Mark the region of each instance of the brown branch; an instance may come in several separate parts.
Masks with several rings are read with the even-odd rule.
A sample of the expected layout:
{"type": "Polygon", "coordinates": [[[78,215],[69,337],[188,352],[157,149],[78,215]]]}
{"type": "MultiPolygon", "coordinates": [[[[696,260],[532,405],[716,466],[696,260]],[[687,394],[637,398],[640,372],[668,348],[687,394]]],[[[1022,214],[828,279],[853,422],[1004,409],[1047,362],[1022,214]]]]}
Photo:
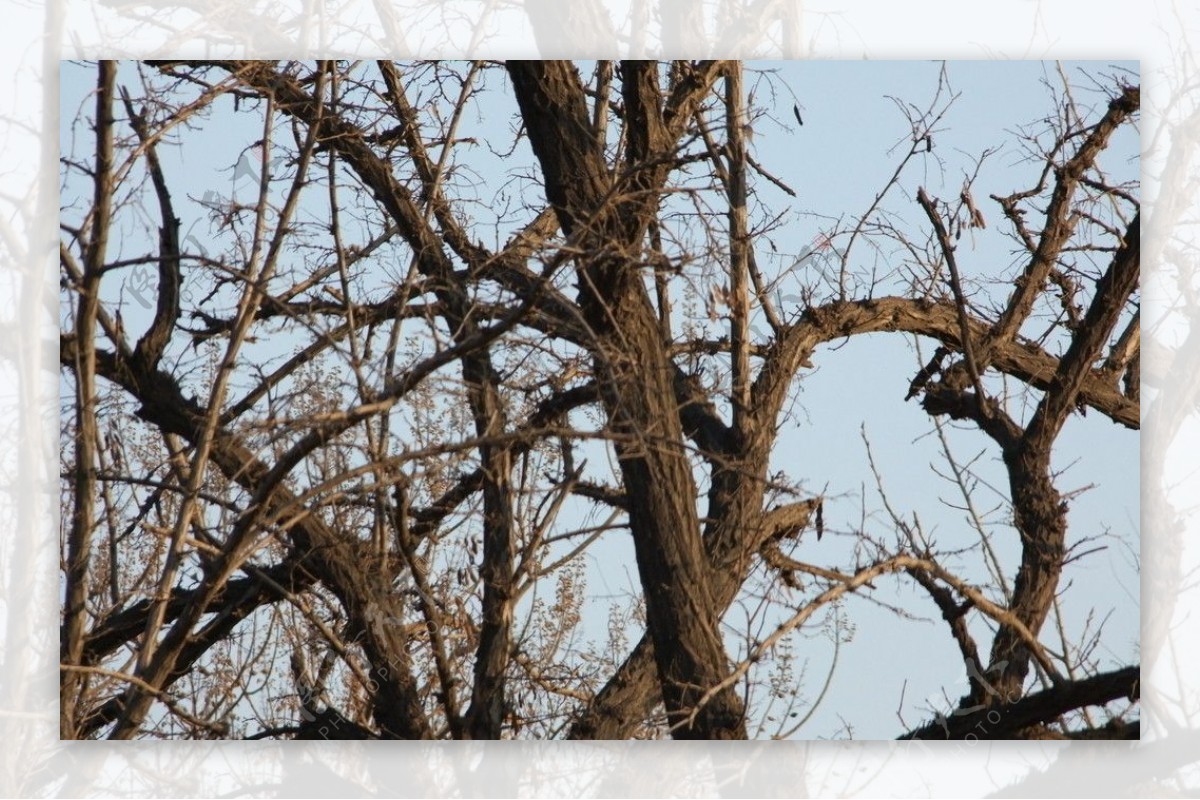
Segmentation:
{"type": "MultiPolygon", "coordinates": [[[[68,543],[64,613],[64,635],[60,644],[60,662],[66,665],[79,665],[82,660],[89,593],[91,540],[94,532],[95,455],[98,433],[96,423],[96,360],[95,333],[99,304],[100,277],[107,249],[113,198],[113,110],[115,80],[117,69],[115,62],[105,61],[100,63],[96,104],[96,165],[93,174],[94,189],[90,239],[85,254],[79,306],[76,312],[75,337],[78,347],[71,362],[75,372],[74,501],[68,543]]],[[[84,684],[79,674],[63,672],[60,676],[60,738],[73,739],[79,730],[78,708],[84,684]]]]}
{"type": "Polygon", "coordinates": [[[1140,355],[1140,310],[1132,317],[1105,360],[1102,371],[1116,377],[1124,374],[1128,366],[1137,361],[1140,355]]]}
{"type": "Polygon", "coordinates": [[[1066,713],[1088,706],[1101,705],[1123,699],[1136,702],[1140,694],[1140,670],[1137,665],[1075,681],[1065,682],[1005,705],[992,705],[965,713],[956,710],[949,716],[905,734],[900,739],[961,739],[969,737],[976,739],[1016,739],[1024,729],[1054,721],[1066,713]]]}
{"type": "MultiPolygon", "coordinates": [[[[950,282],[958,319],[960,343],[969,374],[978,397],[985,398],[981,380],[981,371],[988,365],[979,363],[975,356],[975,349],[970,329],[969,306],[961,285],[954,246],[933,201],[921,186],[918,191],[917,199],[933,226],[950,274],[950,282]]],[[[979,406],[983,414],[989,413],[989,405],[982,401],[979,406]]],[[[964,189],[964,197],[969,200],[969,191],[964,189]]],[[[973,214],[978,214],[971,203],[973,214]]]]}
{"type": "Polygon", "coordinates": [[[749,323],[750,310],[748,276],[751,246],[748,230],[745,128],[748,124],[743,93],[741,64],[733,61],[726,70],[725,88],[727,151],[729,164],[728,213],[730,260],[730,346],[731,350],[733,429],[736,437],[745,438],[747,431],[750,396],[749,323]]]}
{"type": "MultiPolygon", "coordinates": [[[[289,526],[293,543],[302,557],[311,558],[318,574],[343,603],[352,619],[359,618],[373,608],[384,617],[400,617],[399,611],[389,610],[396,601],[382,575],[363,580],[360,554],[351,551],[348,543],[324,525],[316,515],[299,513],[289,526]]],[[[366,625],[362,643],[372,667],[371,676],[381,689],[377,695],[377,721],[393,736],[404,738],[426,738],[430,733],[417,697],[404,644],[394,639],[395,632],[385,625],[366,625]]],[[[108,379],[118,383],[143,404],[138,415],[165,431],[191,439],[197,436],[204,416],[198,406],[184,398],[173,378],[160,371],[146,372],[133,370],[128,362],[110,354],[98,352],[98,368],[108,379]]],[[[218,428],[212,440],[212,458],[223,474],[254,494],[264,487],[270,468],[236,437],[218,428]]],[[[263,495],[260,514],[270,514],[294,504],[294,496],[276,482],[272,491],[263,495]]],[[[195,607],[211,606],[219,586],[209,584],[195,607]]],[[[177,664],[185,658],[186,648],[177,659],[177,664]]],[[[62,358],[71,359],[69,348],[62,358]]]]}
{"type": "Polygon", "coordinates": [[[1016,289],[1002,313],[989,333],[984,352],[980,354],[981,360],[987,362],[992,347],[1013,340],[1030,312],[1059,256],[1073,233],[1078,217],[1072,213],[1072,201],[1076,187],[1085,174],[1093,165],[1115,130],[1137,111],[1140,105],[1140,87],[1126,86],[1119,97],[1114,98],[1102,118],[1090,131],[1074,155],[1060,168],[1055,169],[1055,186],[1045,213],[1046,224],[1023,274],[1016,280],[1016,289]]]}
{"type": "MultiPolygon", "coordinates": [[[[755,407],[767,407],[774,397],[785,393],[795,372],[812,354],[818,345],[854,335],[886,331],[899,331],[927,336],[952,349],[961,351],[962,339],[957,308],[952,303],[923,301],[899,297],[885,297],[846,303],[834,303],[806,310],[781,341],[777,342],[755,384],[753,397],[755,407]]],[[[1048,389],[1060,365],[1060,361],[1031,343],[999,342],[993,345],[990,361],[992,367],[1040,389],[1048,389]]],[[[1086,372],[1077,399],[1128,428],[1139,428],[1139,407],[1096,371],[1086,372]]],[[[987,330],[981,320],[969,320],[971,338],[978,342],[987,330]]]]}
{"type": "Polygon", "coordinates": [[[966,615],[970,605],[956,603],[951,591],[937,583],[933,576],[921,569],[909,569],[908,573],[930,596],[942,614],[943,619],[949,627],[951,635],[959,648],[963,661],[966,665],[973,693],[981,693],[984,689],[977,674],[978,665],[982,664],[978,652],[978,647],[967,626],[966,615]]]}
{"type": "MultiPolygon", "coordinates": [[[[571,739],[626,739],[662,699],[655,680],[655,651],[650,635],[643,635],[635,647],[570,728],[567,735],[571,739]]],[[[758,524],[751,526],[757,537],[744,542],[711,533],[705,537],[705,548],[710,568],[710,578],[714,599],[714,611],[719,617],[734,599],[743,581],[753,555],[770,539],[806,527],[811,514],[821,502],[818,498],[780,507],[764,513],[760,511],[758,524]]]]}
{"type": "MultiPolygon", "coordinates": [[[[615,196],[587,116],[584,92],[574,67],[563,62],[510,62],[506,64],[531,144],[564,234],[592,256],[580,264],[580,303],[586,322],[597,337],[591,348],[611,430],[619,436],[635,437],[632,445],[616,439],[617,456],[630,499],[630,524],[662,692],[669,716],[678,721],[690,712],[701,689],[719,681],[726,670],[726,660],[709,594],[708,575],[694,502],[694,477],[683,446],[671,363],[661,340],[659,323],[638,272],[636,257],[672,164],[678,135],[691,117],[691,107],[708,89],[716,73],[714,65],[687,70],[674,87],[660,118],[656,71],[641,62],[622,63],[627,130],[633,131],[628,152],[632,160],[615,196]],[[653,441],[637,442],[650,433],[653,441]]],[[[745,738],[740,700],[727,690],[699,718],[675,731],[679,738],[745,738]]]]}
{"type": "Polygon", "coordinates": [[[1031,448],[1048,447],[1075,406],[1086,381],[1095,377],[1093,367],[1139,281],[1140,273],[1140,212],[1128,226],[1122,244],[1095,288],[1095,295],[1080,327],[1076,332],[1027,428],[1026,435],[1031,448]]]}
{"type": "Polygon", "coordinates": [[[154,319],[135,347],[135,357],[144,363],[147,368],[155,368],[169,340],[180,314],[180,291],[181,285],[179,235],[180,221],[174,214],[170,193],[144,115],[135,110],[126,90],[122,86],[121,93],[131,124],[144,148],[148,171],[154,185],[162,219],[160,230],[158,272],[159,285],[154,319]]]}

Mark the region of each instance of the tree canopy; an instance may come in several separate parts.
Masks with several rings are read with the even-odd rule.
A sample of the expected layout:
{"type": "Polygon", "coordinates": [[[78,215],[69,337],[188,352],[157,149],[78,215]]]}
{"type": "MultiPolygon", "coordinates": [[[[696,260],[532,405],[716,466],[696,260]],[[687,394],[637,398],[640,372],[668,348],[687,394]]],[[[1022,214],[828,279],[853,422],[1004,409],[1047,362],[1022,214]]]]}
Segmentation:
{"type": "MultiPolygon", "coordinates": [[[[943,69],[924,101],[894,98],[898,144],[877,158],[879,182],[856,188],[862,207],[850,215],[798,197],[767,139],[795,135],[794,159],[820,159],[799,140],[814,115],[774,69],[718,60],[561,62],[148,61],[71,66],[92,76],[85,101],[64,115],[61,225],[62,517],[61,737],[70,738],[586,739],[804,737],[865,604],[884,610],[900,642],[912,620],[933,619],[954,650],[933,652],[945,699],[898,723],[893,735],[914,738],[1136,738],[1137,647],[1106,633],[1101,607],[1081,625],[1066,621],[1060,603],[1081,591],[1063,572],[1075,560],[1136,558],[1136,545],[1110,531],[1075,530],[1056,448],[1073,418],[1138,434],[1140,221],[1138,174],[1111,149],[1137,122],[1141,95],[1135,74],[1047,77],[1043,117],[1011,120],[1022,184],[1000,187],[979,177],[994,151],[952,152],[943,145],[957,94],[943,69]],[[905,383],[856,366],[856,391],[885,398],[939,441],[956,534],[942,537],[892,491],[864,432],[870,467],[854,486],[812,480],[831,453],[792,448],[789,427],[814,428],[839,408],[795,410],[803,388],[868,334],[906,344],[905,383]],[[980,263],[975,238],[1002,241],[1009,264],[980,263]],[[806,675],[807,650],[834,654],[826,676],[806,675]],[[807,243],[790,232],[801,216],[821,230],[807,243]]],[[[903,697],[871,697],[890,714],[903,697]]]]}

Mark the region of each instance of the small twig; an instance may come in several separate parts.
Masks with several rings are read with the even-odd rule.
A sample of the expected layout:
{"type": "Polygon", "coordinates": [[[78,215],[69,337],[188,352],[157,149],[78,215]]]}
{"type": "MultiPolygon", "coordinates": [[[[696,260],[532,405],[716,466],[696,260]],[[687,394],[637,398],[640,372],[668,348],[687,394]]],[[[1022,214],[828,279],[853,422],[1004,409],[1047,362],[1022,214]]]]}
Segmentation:
{"type": "Polygon", "coordinates": [[[984,401],[984,394],[980,378],[981,365],[976,361],[971,335],[967,304],[962,288],[952,242],[941,218],[936,209],[936,204],[921,186],[917,198],[933,225],[950,273],[950,282],[957,310],[962,348],[967,368],[978,397],[980,412],[985,418],[991,415],[991,405],[984,401]]]}

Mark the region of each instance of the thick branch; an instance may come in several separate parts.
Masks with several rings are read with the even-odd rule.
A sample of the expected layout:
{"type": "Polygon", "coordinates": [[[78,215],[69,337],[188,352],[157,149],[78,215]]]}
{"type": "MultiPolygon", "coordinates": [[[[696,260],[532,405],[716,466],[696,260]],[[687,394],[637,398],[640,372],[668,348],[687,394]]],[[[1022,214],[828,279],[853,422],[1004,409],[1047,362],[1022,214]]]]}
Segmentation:
{"type": "Polygon", "coordinates": [[[1076,333],[1028,427],[1026,434],[1030,448],[1048,448],[1077,402],[1087,381],[1097,377],[1093,365],[1098,359],[1139,280],[1140,272],[1140,212],[1129,225],[1121,245],[1096,287],[1094,298],[1079,329],[1076,333]]]}
{"type": "Polygon", "coordinates": [[[1006,705],[994,705],[963,713],[959,711],[904,735],[900,739],[961,739],[969,737],[979,739],[1012,739],[1024,729],[1054,721],[1066,713],[1089,706],[1101,705],[1121,699],[1136,701],[1140,694],[1140,668],[1133,666],[1076,681],[1066,682],[1006,705]]]}
{"type": "Polygon", "coordinates": [[[123,100],[132,125],[145,150],[147,165],[157,196],[162,220],[160,231],[157,306],[152,324],[135,346],[135,356],[149,368],[156,367],[169,340],[180,314],[180,289],[181,285],[179,235],[180,220],[175,217],[171,198],[153,140],[143,115],[135,111],[127,93],[122,89],[123,100]]]}
{"type": "MultiPolygon", "coordinates": [[[[953,304],[896,297],[885,297],[846,303],[833,303],[807,310],[775,346],[755,383],[753,398],[756,407],[771,402],[771,398],[786,391],[794,374],[808,359],[818,345],[853,335],[886,331],[901,331],[930,337],[961,353],[962,343],[957,310],[953,304]]],[[[990,366],[1040,389],[1048,389],[1059,368],[1059,360],[1030,342],[997,342],[993,347],[990,366]]],[[[1095,370],[1084,370],[1077,397],[1079,401],[1110,417],[1113,421],[1132,429],[1139,428],[1139,406],[1121,393],[1106,376],[1095,370]]],[[[987,330],[980,320],[969,320],[972,337],[981,337],[987,330]]]]}
{"type": "MultiPolygon", "coordinates": [[[[60,660],[64,665],[81,664],[85,637],[86,605],[89,594],[90,551],[94,522],[95,457],[97,438],[95,403],[96,350],[95,337],[101,275],[107,247],[113,192],[113,97],[117,65],[106,60],[100,64],[96,105],[96,158],[91,238],[86,251],[79,306],[76,312],[75,336],[79,346],[70,364],[75,372],[74,500],[68,544],[63,638],[60,643],[60,660]]],[[[75,738],[78,726],[77,709],[83,680],[80,673],[63,672],[60,677],[60,736],[65,739],[75,738]]]]}
{"type": "Polygon", "coordinates": [[[589,345],[602,394],[630,502],[630,523],[663,696],[671,723],[688,722],[674,730],[677,738],[745,738],[741,704],[732,690],[725,690],[694,719],[690,717],[702,692],[721,681],[728,667],[714,614],[695,505],[694,478],[683,445],[683,433],[676,408],[673,369],[659,333],[659,324],[634,261],[655,209],[674,154],[675,139],[652,125],[656,106],[644,69],[636,64],[622,65],[632,85],[625,88],[635,107],[625,109],[635,129],[644,123],[651,137],[635,147],[635,156],[645,155],[647,163],[625,175],[628,185],[611,199],[607,169],[588,120],[583,90],[574,67],[562,62],[508,62],[507,66],[535,156],[541,165],[548,197],[554,206],[564,233],[588,256],[579,263],[580,307],[597,340],[589,345]]]}
{"type": "MultiPolygon", "coordinates": [[[[1073,197],[1078,184],[1106,146],[1112,133],[1140,107],[1140,87],[1127,86],[1121,95],[1113,99],[1103,117],[1091,130],[1072,158],[1056,171],[1056,183],[1045,215],[1047,221],[1033,254],[1022,275],[1017,281],[1017,288],[988,337],[989,346],[1011,341],[1029,314],[1037,297],[1041,294],[1046,280],[1074,231],[1079,216],[1073,213],[1073,197]]],[[[981,361],[988,362],[986,354],[981,354],[981,361]]]]}

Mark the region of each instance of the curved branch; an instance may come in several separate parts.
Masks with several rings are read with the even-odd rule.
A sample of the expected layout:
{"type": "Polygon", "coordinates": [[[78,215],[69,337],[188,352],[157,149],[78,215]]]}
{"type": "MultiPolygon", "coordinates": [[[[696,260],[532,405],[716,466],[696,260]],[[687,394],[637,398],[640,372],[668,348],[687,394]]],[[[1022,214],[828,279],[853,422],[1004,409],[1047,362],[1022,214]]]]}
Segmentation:
{"type": "Polygon", "coordinates": [[[160,359],[180,314],[180,291],[181,285],[179,235],[180,220],[175,216],[170,194],[155,147],[155,139],[151,137],[144,115],[135,110],[126,90],[122,86],[121,93],[131,124],[144,148],[147,165],[158,199],[162,221],[160,230],[159,285],[155,315],[150,327],[139,340],[135,349],[135,356],[150,368],[155,367],[160,359]]]}
{"type": "MultiPolygon", "coordinates": [[[[754,385],[754,405],[760,406],[786,391],[794,374],[808,359],[818,345],[855,335],[889,331],[899,331],[927,336],[960,353],[963,347],[957,310],[953,303],[928,301],[898,297],[885,297],[844,303],[836,302],[808,309],[767,355],[767,362],[754,385]]],[[[989,363],[992,367],[1039,389],[1049,389],[1060,367],[1060,361],[1033,343],[1002,341],[994,344],[989,363]]],[[[1117,386],[1115,378],[1095,369],[1081,370],[1077,399],[1130,429],[1139,429],[1139,404],[1124,395],[1117,386]]],[[[986,332],[985,323],[973,318],[968,325],[972,337],[982,337],[986,332]]]]}

